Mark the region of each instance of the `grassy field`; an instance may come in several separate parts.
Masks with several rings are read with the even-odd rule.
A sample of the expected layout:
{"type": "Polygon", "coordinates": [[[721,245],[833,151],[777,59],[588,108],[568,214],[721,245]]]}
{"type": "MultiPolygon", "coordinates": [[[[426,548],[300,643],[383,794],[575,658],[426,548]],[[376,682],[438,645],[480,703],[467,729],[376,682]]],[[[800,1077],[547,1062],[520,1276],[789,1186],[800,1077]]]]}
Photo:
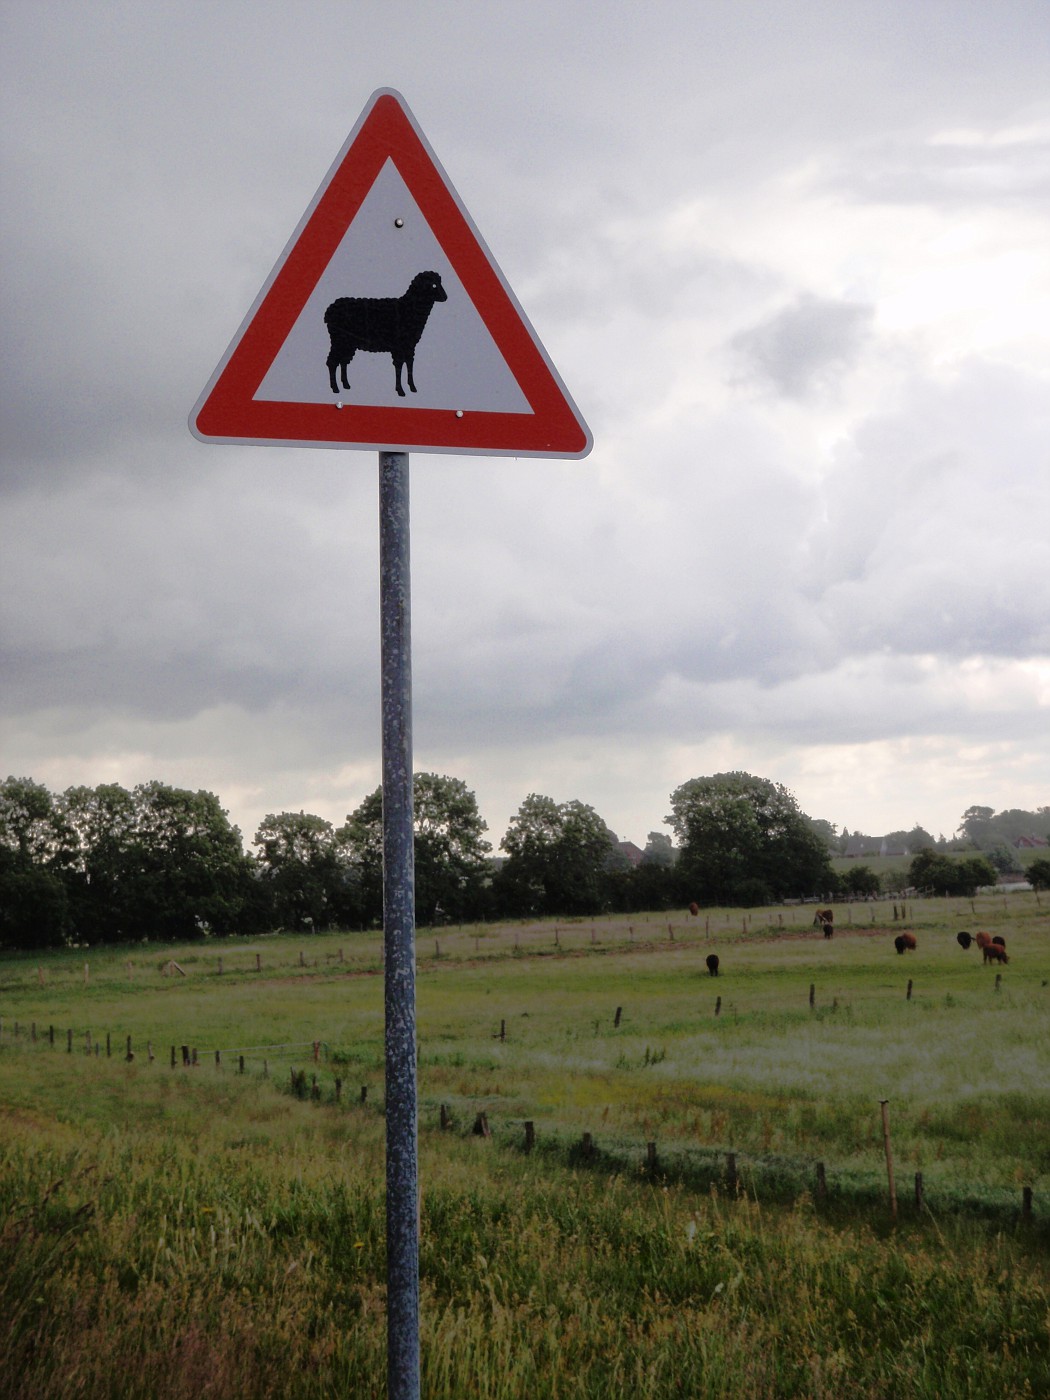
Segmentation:
{"type": "MultiPolygon", "coordinates": [[[[721,1396],[1035,1396],[1050,1390],[1050,907],[1030,894],[947,901],[841,906],[833,940],[820,937],[806,908],[419,931],[418,948],[423,1393],[430,1397],[721,1396]],[[994,969],[954,940],[959,928],[1005,935],[1011,963],[994,969]],[[880,1100],[887,1099],[899,1205],[890,1218],[880,1100]],[[908,927],[918,950],[898,957],[892,937],[908,927]],[[717,980],[704,967],[711,951],[722,961],[717,980]],[[491,1136],[471,1131],[484,1112],[491,1136]]],[[[341,935],[0,957],[0,1389],[17,1396],[378,1396],[385,1393],[382,951],[378,935],[341,935]],[[306,1098],[291,1093],[292,1070],[306,1071],[306,1098]]]]}

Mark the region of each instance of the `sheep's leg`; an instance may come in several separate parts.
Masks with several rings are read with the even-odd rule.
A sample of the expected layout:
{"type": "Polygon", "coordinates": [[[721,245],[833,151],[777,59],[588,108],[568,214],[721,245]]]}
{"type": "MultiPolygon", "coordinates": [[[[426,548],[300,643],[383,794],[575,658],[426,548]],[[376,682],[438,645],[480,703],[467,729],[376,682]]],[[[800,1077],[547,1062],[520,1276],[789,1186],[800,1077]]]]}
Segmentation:
{"type": "Polygon", "coordinates": [[[350,349],[348,354],[342,347],[333,346],[326,360],[326,364],[329,372],[330,386],[333,393],[339,392],[335,370],[339,369],[343,390],[349,390],[350,386],[347,373],[349,363],[353,358],[356,351],[356,346],[350,349]]]}
{"type": "Polygon", "coordinates": [[[410,391],[416,393],[416,387],[413,374],[414,362],[414,349],[408,352],[406,359],[407,378],[410,391]]]}
{"type": "MultiPolygon", "coordinates": [[[[396,391],[399,397],[405,397],[405,392],[402,383],[402,370],[405,363],[404,357],[396,353],[392,353],[392,357],[395,370],[396,391]]],[[[411,370],[409,374],[411,386],[411,370]]]]}

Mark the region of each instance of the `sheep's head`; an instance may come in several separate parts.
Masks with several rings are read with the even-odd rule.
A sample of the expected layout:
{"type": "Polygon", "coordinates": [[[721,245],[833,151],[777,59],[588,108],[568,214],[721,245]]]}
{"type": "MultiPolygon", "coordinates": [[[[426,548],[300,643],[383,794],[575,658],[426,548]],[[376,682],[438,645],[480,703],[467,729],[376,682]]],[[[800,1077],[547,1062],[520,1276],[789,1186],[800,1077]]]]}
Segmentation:
{"type": "Polygon", "coordinates": [[[422,300],[426,299],[432,302],[442,302],[447,300],[447,293],[443,287],[440,275],[432,271],[417,273],[410,285],[409,294],[415,298],[422,300]]]}

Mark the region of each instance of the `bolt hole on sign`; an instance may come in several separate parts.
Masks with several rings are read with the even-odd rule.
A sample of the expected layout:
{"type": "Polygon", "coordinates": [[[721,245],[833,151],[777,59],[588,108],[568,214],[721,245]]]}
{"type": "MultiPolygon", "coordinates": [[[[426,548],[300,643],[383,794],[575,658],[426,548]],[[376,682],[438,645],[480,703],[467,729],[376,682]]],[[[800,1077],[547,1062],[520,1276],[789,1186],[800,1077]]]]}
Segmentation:
{"type": "Polygon", "coordinates": [[[549,357],[400,94],[385,88],[374,93],[192,412],[190,429],[202,441],[486,455],[583,457],[591,450],[592,437],[549,357]]]}

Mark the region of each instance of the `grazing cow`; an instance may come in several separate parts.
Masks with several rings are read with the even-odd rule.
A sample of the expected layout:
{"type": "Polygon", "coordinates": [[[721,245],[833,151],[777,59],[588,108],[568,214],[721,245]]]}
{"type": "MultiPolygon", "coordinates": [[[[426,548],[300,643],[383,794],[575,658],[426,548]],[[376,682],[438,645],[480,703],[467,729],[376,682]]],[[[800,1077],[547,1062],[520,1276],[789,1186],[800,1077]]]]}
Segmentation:
{"type": "Polygon", "coordinates": [[[326,361],[332,393],[338,393],[337,370],[344,390],[350,389],[346,369],[358,350],[392,355],[397,396],[405,397],[401,371],[406,368],[409,391],[416,393],[413,371],[415,351],[434,304],[447,301],[439,273],[428,271],[417,273],[403,296],[381,298],[341,297],[329,305],[323,317],[330,336],[331,348],[326,361]]]}
{"type": "Polygon", "coordinates": [[[997,943],[993,942],[983,947],[982,951],[984,964],[995,962],[1008,965],[1009,959],[1006,953],[1005,947],[997,943]]]}
{"type": "Polygon", "coordinates": [[[690,914],[695,917],[699,915],[699,905],[695,902],[691,902],[688,907],[690,914]]]}
{"type": "Polygon", "coordinates": [[[915,936],[911,933],[902,933],[895,938],[894,945],[897,953],[901,955],[908,951],[914,951],[917,946],[915,936]]]}
{"type": "Polygon", "coordinates": [[[991,935],[984,931],[980,931],[975,936],[975,941],[978,947],[983,950],[993,942],[991,935]]]}
{"type": "Polygon", "coordinates": [[[815,926],[822,926],[825,938],[832,938],[834,931],[834,914],[832,909],[825,909],[823,910],[817,910],[813,921],[815,926]]]}
{"type": "Polygon", "coordinates": [[[719,975],[719,959],[718,955],[712,953],[707,956],[706,963],[710,977],[719,975]]]}
{"type": "Polygon", "coordinates": [[[972,935],[967,931],[962,931],[957,934],[957,941],[961,947],[965,950],[969,949],[973,941],[972,935]]]}

